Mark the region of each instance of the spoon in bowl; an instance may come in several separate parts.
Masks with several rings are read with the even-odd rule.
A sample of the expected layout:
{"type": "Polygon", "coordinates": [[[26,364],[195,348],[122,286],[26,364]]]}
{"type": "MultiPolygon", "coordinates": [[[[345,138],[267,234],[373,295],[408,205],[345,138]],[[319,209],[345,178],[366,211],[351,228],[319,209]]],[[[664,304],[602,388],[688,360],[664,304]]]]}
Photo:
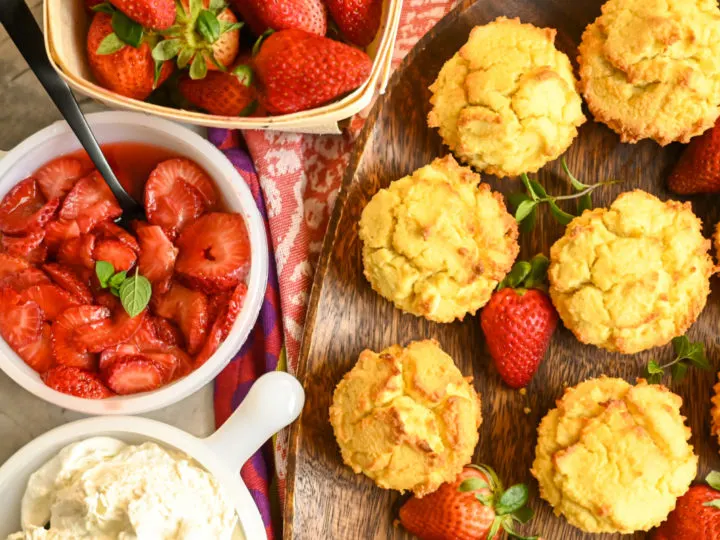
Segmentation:
{"type": "Polygon", "coordinates": [[[75,98],[66,82],[60,78],[50,63],[44,47],[44,36],[24,0],[1,0],[0,5],[0,23],[4,26],[10,37],[78,139],[117,200],[123,212],[117,224],[127,229],[132,220],[144,219],[144,207],[130,196],[119,182],[103,153],[75,98]]]}

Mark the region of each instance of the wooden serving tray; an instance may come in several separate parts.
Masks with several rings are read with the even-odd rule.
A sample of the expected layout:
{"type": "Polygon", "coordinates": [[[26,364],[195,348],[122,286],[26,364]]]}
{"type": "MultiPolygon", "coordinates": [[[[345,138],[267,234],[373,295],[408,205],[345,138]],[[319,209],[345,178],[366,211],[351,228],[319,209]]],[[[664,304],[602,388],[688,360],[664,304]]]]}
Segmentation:
{"type": "MultiPolygon", "coordinates": [[[[363,275],[357,225],[362,209],[377,190],[448,152],[437,133],[426,125],[431,85],[443,63],[464,44],[473,26],[488,23],[500,15],[520,17],[522,21],[558,29],[556,45],[575,61],[582,30],[600,14],[601,0],[484,0],[463,2],[420,41],[394,75],[386,95],[377,103],[357,144],[339,196],[320,259],[311,296],[299,368],[307,393],[307,405],[294,428],[290,456],[284,538],[319,540],[401,539],[409,536],[393,524],[399,493],[378,489],[370,480],[344,466],[327,417],[334,387],[365,347],[378,351],[390,345],[434,336],[465,374],[472,374],[482,397],[483,422],[475,460],[492,465],[508,483],[525,482],[531,486],[531,505],[537,513],[530,527],[524,528],[551,540],[619,538],[619,535],[589,535],[572,527],[537,496],[537,485],[530,473],[539,421],[562,393],[564,386],[604,374],[635,381],[651,357],[667,361],[673,355],[670,346],[627,357],[579,343],[570,332],[560,326],[526,397],[504,385],[491,363],[477,316],[445,326],[402,313],[371,290],[363,275]],[[525,406],[532,408],[529,414],[522,413],[525,406]]],[[[620,192],[641,188],[664,199],[673,198],[664,183],[683,146],[677,144],[662,148],[650,140],[634,145],[624,144],[606,127],[588,120],[566,157],[572,171],[582,180],[624,179],[624,183],[599,190],[594,196],[595,206],[608,206],[620,192]]],[[[684,410],[693,432],[692,443],[700,457],[699,479],[711,469],[720,469],[717,444],[710,435],[709,400],[716,373],[691,369],[687,380],[670,386],[685,399],[684,410]]],[[[690,338],[704,341],[709,360],[718,369],[720,302],[716,278],[712,279],[715,290],[698,322],[689,330],[690,338]]],[[[546,253],[564,231],[543,207],[534,233],[521,235],[521,257],[527,259],[539,252],[546,253]]],[[[694,211],[703,219],[707,238],[720,217],[719,196],[691,197],[694,211]]],[[[547,165],[536,177],[554,194],[571,192],[558,161],[547,165]]],[[[519,180],[483,176],[483,180],[505,194],[523,189],[519,180]]],[[[645,539],[648,535],[640,533],[623,538],[645,539]]]]}

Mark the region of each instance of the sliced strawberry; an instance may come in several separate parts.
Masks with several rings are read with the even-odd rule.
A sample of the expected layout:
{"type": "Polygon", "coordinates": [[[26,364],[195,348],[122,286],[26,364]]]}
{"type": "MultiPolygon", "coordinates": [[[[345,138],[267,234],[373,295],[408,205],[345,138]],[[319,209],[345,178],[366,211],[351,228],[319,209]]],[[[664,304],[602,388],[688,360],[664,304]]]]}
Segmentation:
{"type": "Polygon", "coordinates": [[[95,294],[95,299],[96,303],[100,305],[109,309],[113,313],[119,312],[123,309],[120,301],[118,297],[114,296],[110,291],[106,289],[102,289],[95,294]]]}
{"type": "Polygon", "coordinates": [[[94,269],[95,265],[94,252],[96,241],[96,237],[91,234],[83,234],[81,236],[64,241],[61,245],[57,254],[57,261],[63,265],[74,266],[80,265],[89,269],[94,269]]]}
{"type": "Polygon", "coordinates": [[[185,351],[178,347],[172,347],[167,350],[167,352],[175,356],[176,360],[176,368],[174,374],[174,379],[176,380],[190,374],[193,370],[193,360],[185,351]]]}
{"type": "Polygon", "coordinates": [[[233,291],[229,290],[223,292],[208,296],[208,311],[210,326],[214,323],[221,310],[229,301],[233,291]]]}
{"type": "Polygon", "coordinates": [[[112,363],[118,358],[123,356],[138,355],[141,351],[137,345],[127,342],[129,343],[123,343],[104,350],[100,356],[98,369],[102,372],[107,370],[112,363]]]}
{"type": "Polygon", "coordinates": [[[30,267],[30,263],[27,261],[4,253],[0,253],[0,280],[4,279],[30,267]]]}
{"type": "Polygon", "coordinates": [[[47,371],[43,376],[43,380],[48,387],[60,392],[78,397],[89,399],[101,399],[112,397],[113,393],[106,387],[97,375],[76,367],[62,365],[58,365],[47,371]]]}
{"type": "Polygon", "coordinates": [[[79,328],[75,332],[75,342],[80,350],[92,352],[101,352],[106,349],[127,341],[131,339],[141,326],[145,319],[146,313],[145,311],[134,317],[130,317],[124,309],[118,309],[111,319],[106,319],[88,324],[79,328]]]}
{"type": "Polygon", "coordinates": [[[177,181],[183,181],[191,185],[200,193],[205,209],[212,209],[217,202],[217,195],[213,186],[212,180],[209,176],[202,168],[192,161],[184,158],[174,158],[159,163],[149,176],[148,183],[154,180],[161,180],[160,185],[170,186],[177,181]]]}
{"type": "Polygon", "coordinates": [[[148,221],[152,224],[162,227],[170,237],[174,238],[185,226],[189,222],[201,215],[204,209],[202,197],[196,188],[181,180],[173,180],[167,177],[151,177],[146,184],[145,199],[145,207],[148,221]]]}
{"type": "Polygon", "coordinates": [[[18,355],[26,362],[26,364],[39,373],[43,373],[52,367],[54,360],[52,345],[52,334],[51,325],[46,323],[43,326],[39,337],[33,342],[21,347],[17,351],[18,355]]]}
{"type": "Polygon", "coordinates": [[[244,283],[240,283],[234,290],[227,303],[222,306],[218,315],[208,333],[207,339],[202,348],[197,355],[195,360],[194,367],[196,369],[204,364],[216,351],[220,345],[227,337],[235,321],[243,306],[247,292],[247,287],[244,283]]]}
{"type": "Polygon", "coordinates": [[[67,220],[76,220],[82,233],[87,233],[100,223],[107,220],[112,220],[120,216],[122,211],[110,189],[97,171],[94,171],[87,176],[79,180],[67,195],[60,210],[60,218],[67,220]]]}
{"type": "Polygon", "coordinates": [[[171,320],[178,324],[184,336],[190,354],[197,352],[205,340],[208,323],[208,313],[207,298],[203,293],[188,289],[177,283],[173,283],[166,294],[153,298],[153,303],[156,314],[171,320]]]}
{"type": "Polygon", "coordinates": [[[27,233],[21,236],[13,236],[3,235],[0,243],[4,251],[10,255],[24,259],[34,263],[41,262],[37,260],[43,253],[47,255],[47,248],[43,245],[43,249],[39,249],[44,241],[45,233],[41,228],[27,233]]]}
{"type": "Polygon", "coordinates": [[[56,319],[58,315],[70,307],[79,305],[80,301],[66,291],[56,285],[50,284],[42,284],[30,287],[26,289],[21,293],[21,297],[24,302],[35,302],[41,309],[44,315],[45,320],[52,321],[56,319]]]}
{"type": "Polygon", "coordinates": [[[172,380],[176,371],[178,361],[175,355],[165,352],[144,352],[143,355],[154,363],[158,367],[159,367],[163,377],[162,383],[165,384],[172,380]]]}
{"type": "Polygon", "coordinates": [[[118,357],[108,368],[104,373],[104,379],[108,387],[120,395],[126,395],[154,390],[163,384],[163,371],[157,364],[143,355],[118,357]]]}
{"type": "Polygon", "coordinates": [[[30,177],[17,184],[0,202],[0,231],[7,234],[19,234],[44,227],[53,216],[59,205],[59,199],[52,199],[46,203],[38,188],[37,183],[34,178],[30,177]]]}
{"type": "Polygon", "coordinates": [[[111,263],[116,272],[127,271],[134,266],[137,257],[135,252],[121,241],[112,239],[108,239],[99,241],[93,250],[93,259],[96,261],[105,261],[111,263]]]}
{"type": "Polygon", "coordinates": [[[20,294],[8,287],[3,287],[0,291],[0,334],[16,352],[22,347],[35,341],[41,333],[43,318],[41,308],[34,302],[24,302],[20,294]]]}
{"type": "Polygon", "coordinates": [[[84,304],[93,304],[93,296],[87,284],[72,270],[69,267],[54,263],[44,264],[43,269],[49,274],[52,281],[61,287],[75,297],[84,304]]]}
{"type": "Polygon", "coordinates": [[[158,339],[169,345],[184,347],[185,339],[180,329],[167,319],[155,315],[151,320],[154,327],[155,333],[158,339]]]}
{"type": "Polygon", "coordinates": [[[50,280],[46,274],[33,266],[15,273],[11,274],[0,280],[0,287],[9,287],[13,289],[17,292],[21,292],[26,289],[35,285],[45,284],[49,284],[50,280]]]}
{"type": "Polygon", "coordinates": [[[211,213],[202,216],[183,230],[177,242],[179,252],[175,268],[181,280],[190,287],[211,294],[234,288],[247,275],[250,264],[250,244],[244,220],[241,215],[226,213],[211,213]]]}
{"type": "Polygon", "coordinates": [[[137,223],[136,230],[140,247],[140,252],[138,262],[139,272],[151,282],[154,294],[162,294],[168,290],[178,251],[167,236],[161,227],[144,223],[137,223]]]}
{"type": "Polygon", "coordinates": [[[53,350],[57,363],[69,366],[92,370],[96,370],[97,355],[81,351],[74,341],[75,329],[110,317],[110,310],[101,306],[83,305],[69,308],[58,316],[53,325],[53,350]]]}
{"type": "Polygon", "coordinates": [[[121,242],[136,253],[140,252],[140,246],[137,239],[123,228],[110,221],[105,221],[97,225],[93,232],[99,238],[103,240],[108,239],[113,239],[121,242]]]}
{"type": "Polygon", "coordinates": [[[50,162],[41,167],[34,175],[37,181],[39,189],[47,200],[64,197],[72,188],[78,180],[88,174],[88,169],[80,160],[70,157],[61,157],[50,162]]]}
{"type": "Polygon", "coordinates": [[[55,253],[60,247],[62,243],[66,240],[80,236],[81,233],[77,221],[73,220],[64,220],[60,219],[49,223],[45,229],[45,244],[51,253],[55,253]]]}

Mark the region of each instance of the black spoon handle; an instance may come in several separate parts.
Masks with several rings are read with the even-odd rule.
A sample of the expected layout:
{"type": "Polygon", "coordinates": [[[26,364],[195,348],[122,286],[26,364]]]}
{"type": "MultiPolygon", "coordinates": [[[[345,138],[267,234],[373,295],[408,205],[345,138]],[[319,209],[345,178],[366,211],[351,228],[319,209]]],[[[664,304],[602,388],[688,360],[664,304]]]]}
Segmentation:
{"type": "Polygon", "coordinates": [[[94,164],[109,186],[123,210],[132,211],[138,207],[138,203],[127,193],[117,179],[105,157],[68,85],[58,75],[50,63],[44,45],[44,37],[30,10],[23,0],[1,0],[0,5],[0,21],[20,52],[79,140],[94,164]]]}

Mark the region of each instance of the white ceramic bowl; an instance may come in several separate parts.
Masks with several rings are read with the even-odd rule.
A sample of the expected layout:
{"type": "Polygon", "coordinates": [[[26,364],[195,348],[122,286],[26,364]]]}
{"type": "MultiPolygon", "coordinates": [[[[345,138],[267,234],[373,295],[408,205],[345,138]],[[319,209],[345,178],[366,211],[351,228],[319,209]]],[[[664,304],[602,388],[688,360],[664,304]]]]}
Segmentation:
{"type": "Polygon", "coordinates": [[[100,417],[81,420],[53,429],[24,446],[0,468],[0,490],[2,497],[0,508],[0,539],[20,530],[21,501],[30,475],[58,453],[64,446],[95,436],[115,437],[129,444],[139,444],[150,441],[179,450],[192,457],[211,473],[225,489],[235,506],[245,537],[249,540],[266,539],[265,529],[259,512],[239,473],[241,467],[267,439],[297,418],[304,404],[304,394],[301,384],[293,377],[283,372],[273,372],[260,377],[255,383],[241,405],[216,433],[205,439],[199,439],[164,423],[138,417],[100,417]]]}
{"type": "MultiPolygon", "coordinates": [[[[248,291],[243,308],[228,336],[212,357],[202,366],[187,376],[157,390],[128,396],[119,396],[101,400],[88,400],[58,392],[46,386],[36,372],[26,365],[4,340],[0,339],[0,368],[18,384],[41,399],[63,408],[94,415],[127,415],[143,413],[168,406],[188,396],[213,379],[229,362],[246,340],[258,316],[263,300],[267,282],[268,262],[267,240],[264,223],[247,185],[222,152],[196,133],[175,123],[140,113],[122,112],[100,112],[86,117],[100,143],[127,142],[145,143],[169,149],[196,162],[208,172],[229,210],[240,213],[245,218],[251,245],[251,265],[247,280],[248,291]]],[[[0,198],[4,197],[11,188],[43,164],[57,157],[79,149],[81,145],[65,122],[58,122],[33,135],[6,154],[0,161],[0,198]]]]}

